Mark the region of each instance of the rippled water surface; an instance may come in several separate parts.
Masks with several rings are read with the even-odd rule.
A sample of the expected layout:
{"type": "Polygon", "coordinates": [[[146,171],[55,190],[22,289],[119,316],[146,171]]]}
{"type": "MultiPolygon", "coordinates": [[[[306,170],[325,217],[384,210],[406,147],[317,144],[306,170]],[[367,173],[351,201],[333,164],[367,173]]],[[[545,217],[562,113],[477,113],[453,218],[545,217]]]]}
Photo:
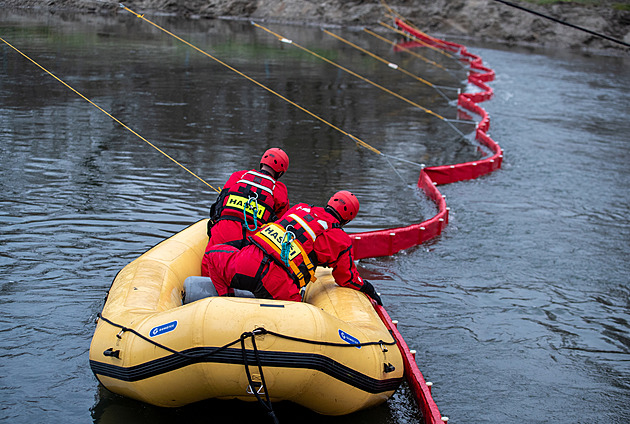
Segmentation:
{"type": "MultiPolygon", "coordinates": [[[[361,271],[377,286],[427,379],[434,382],[433,395],[442,413],[456,423],[630,422],[630,416],[629,153],[630,59],[579,55],[565,52],[517,51],[476,44],[469,49],[496,71],[495,99],[482,105],[491,113],[491,136],[506,150],[503,169],[482,179],[440,187],[451,209],[450,224],[440,238],[391,257],[361,261],[361,271]]],[[[233,170],[251,167],[264,149],[280,145],[290,154],[291,168],[284,178],[292,200],[320,204],[335,190],[350,189],[361,199],[361,212],[350,232],[411,224],[432,217],[435,208],[415,187],[420,164],[435,165],[475,160],[481,156],[466,124],[449,125],[434,116],[244,22],[155,20],[205,51],[385,154],[377,155],[330,126],[269,93],[213,59],[199,53],[132,16],[26,14],[0,11],[0,36],[212,186],[221,186],[233,170]]],[[[266,419],[256,404],[211,401],[167,411],[113,395],[99,385],[89,368],[88,351],[96,315],[102,308],[105,294],[118,270],[152,246],[207,214],[216,192],[2,42],[0,54],[0,421],[15,423],[50,422],[205,422],[212,417],[237,421],[266,419]]],[[[448,119],[457,119],[457,107],[432,89],[313,28],[267,24],[274,31],[448,119]]],[[[332,30],[437,85],[465,89],[465,71],[454,61],[432,51],[419,51],[440,67],[406,54],[359,30],[332,30]]],[[[374,409],[330,421],[348,423],[420,423],[405,386],[389,402],[374,409]]],[[[296,415],[310,423],[322,418],[297,406],[277,405],[280,422],[293,422],[296,415]]],[[[444,89],[454,99],[456,91],[444,89]]]]}

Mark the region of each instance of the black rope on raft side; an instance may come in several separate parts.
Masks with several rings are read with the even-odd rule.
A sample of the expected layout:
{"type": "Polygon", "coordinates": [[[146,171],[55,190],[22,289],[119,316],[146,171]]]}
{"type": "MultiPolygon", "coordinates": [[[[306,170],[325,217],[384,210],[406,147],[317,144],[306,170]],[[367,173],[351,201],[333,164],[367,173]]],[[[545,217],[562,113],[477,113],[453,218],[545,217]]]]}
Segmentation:
{"type": "MultiPolygon", "coordinates": [[[[253,336],[269,334],[281,338],[298,342],[323,346],[340,347],[358,347],[379,345],[380,346],[391,346],[396,344],[395,340],[391,342],[386,342],[382,340],[362,343],[341,343],[313,340],[295,337],[271,331],[261,327],[257,327],[252,332],[248,332],[253,336]]],[[[106,318],[99,313],[97,317],[102,320],[113,326],[121,329],[121,332],[129,332],[154,345],[176,355],[180,355],[187,358],[194,359],[199,359],[200,355],[192,355],[172,349],[153,340],[147,337],[135,330],[116,323],[106,318]]],[[[203,357],[210,356],[223,350],[240,342],[241,337],[204,355],[203,357]]]]}
{"type": "MultiPolygon", "coordinates": [[[[223,350],[240,342],[243,362],[251,391],[272,420],[274,424],[279,424],[270,399],[263,373],[262,365],[255,339],[257,335],[263,335],[267,334],[293,341],[310,344],[339,347],[358,347],[378,345],[385,351],[384,345],[395,345],[396,341],[388,342],[381,340],[377,342],[355,343],[340,343],[312,340],[286,335],[267,330],[261,327],[256,328],[250,332],[245,332],[241,334],[240,338],[216,349],[202,356],[196,355],[192,355],[178,351],[155,341],[147,337],[135,330],[116,323],[104,317],[99,312],[98,318],[113,326],[121,329],[121,332],[129,332],[152,344],[173,354],[196,360],[214,355],[223,350]],[[251,338],[256,365],[259,371],[261,380],[259,389],[253,379],[249,367],[245,342],[248,338],[251,338]],[[261,397],[259,390],[264,394],[265,398],[261,397]]],[[[105,356],[112,356],[118,358],[119,351],[114,351],[112,347],[103,352],[105,356]]],[[[120,332],[116,337],[121,338],[120,332]]]]}
{"type": "MultiPolygon", "coordinates": [[[[265,381],[262,369],[262,364],[258,352],[257,346],[255,342],[255,337],[258,333],[255,331],[243,333],[240,338],[206,354],[202,357],[208,357],[217,353],[235,344],[240,342],[243,361],[246,373],[252,392],[275,424],[279,424],[271,403],[265,381]],[[261,376],[261,388],[265,395],[265,399],[262,399],[251,376],[247,355],[247,350],[245,347],[245,339],[251,338],[257,365],[261,376]]],[[[148,338],[135,330],[116,323],[104,317],[99,312],[98,318],[113,326],[121,329],[121,332],[129,332],[152,344],[173,354],[192,359],[199,359],[199,355],[192,355],[175,350],[148,338]]],[[[112,347],[103,352],[105,356],[119,357],[118,355],[119,351],[114,351],[112,347]]],[[[116,336],[121,338],[120,333],[116,336]]]]}
{"type": "Polygon", "coordinates": [[[378,345],[380,346],[387,345],[391,346],[396,344],[396,341],[389,342],[385,342],[381,340],[376,342],[354,343],[338,343],[332,342],[318,341],[300,338],[292,336],[285,335],[261,328],[258,328],[253,331],[256,334],[269,334],[281,338],[285,339],[304,343],[320,345],[324,346],[345,347],[358,347],[378,345]]]}
{"type": "MultiPolygon", "coordinates": [[[[121,329],[121,333],[124,332],[129,332],[152,344],[173,354],[181,356],[186,358],[193,359],[197,359],[211,356],[236,344],[240,342],[240,339],[238,339],[201,356],[197,355],[193,355],[175,350],[169,347],[152,340],[135,330],[131,328],[126,327],[116,323],[104,317],[99,313],[98,318],[113,326],[121,329]]],[[[120,332],[116,337],[121,338],[120,332]]],[[[111,355],[106,355],[107,356],[113,356],[111,355]]]]}
{"type": "Polygon", "coordinates": [[[246,373],[251,390],[260,404],[267,412],[267,414],[275,424],[279,424],[279,423],[272,406],[263,373],[261,360],[258,353],[258,349],[255,340],[255,332],[244,332],[240,338],[242,357],[246,373]],[[265,396],[265,400],[260,396],[259,391],[256,387],[250,372],[246,351],[245,342],[247,338],[251,338],[254,353],[256,360],[256,365],[259,371],[261,380],[261,384],[260,388],[263,392],[265,396]]]}

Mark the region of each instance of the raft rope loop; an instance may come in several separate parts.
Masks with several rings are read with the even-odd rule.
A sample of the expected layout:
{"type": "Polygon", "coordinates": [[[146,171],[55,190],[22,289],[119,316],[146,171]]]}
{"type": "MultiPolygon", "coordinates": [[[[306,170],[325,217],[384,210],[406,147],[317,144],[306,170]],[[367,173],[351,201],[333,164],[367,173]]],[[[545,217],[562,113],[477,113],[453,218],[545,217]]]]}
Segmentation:
{"type": "Polygon", "coordinates": [[[293,228],[293,225],[288,225],[285,232],[281,245],[281,258],[284,263],[287,267],[290,267],[289,260],[289,255],[291,251],[291,243],[295,238],[295,234],[289,230],[289,227],[293,228]]]}
{"type": "MultiPolygon", "coordinates": [[[[295,337],[268,330],[262,327],[257,327],[250,332],[243,332],[239,338],[220,347],[215,348],[209,352],[205,352],[200,354],[191,354],[184,352],[178,351],[153,340],[134,329],[122,325],[109,320],[100,313],[97,316],[97,321],[102,320],[112,326],[122,330],[115,336],[120,340],[126,331],[157,347],[179,356],[197,361],[201,361],[211,357],[221,352],[230,347],[240,343],[243,362],[250,387],[252,392],[271,418],[278,424],[278,421],[273,410],[263,373],[262,367],[263,363],[258,352],[259,352],[255,341],[256,336],[270,335],[284,339],[297,342],[322,346],[339,347],[345,348],[350,347],[360,348],[366,346],[379,346],[383,352],[388,352],[386,346],[392,346],[396,345],[396,341],[387,342],[380,340],[375,342],[355,343],[340,343],[312,340],[295,337]],[[249,361],[247,357],[248,350],[245,346],[246,339],[251,339],[255,359],[260,373],[261,381],[260,389],[255,389],[255,384],[249,370],[249,361]],[[259,390],[264,392],[265,400],[260,395],[259,390]]],[[[120,351],[109,347],[103,354],[108,357],[114,357],[120,359],[120,351]]]]}
{"type": "Polygon", "coordinates": [[[27,55],[2,38],[0,36],[0,40],[48,74],[83,99],[102,112],[124,128],[136,136],[163,155],[167,158],[190,174],[215,191],[218,192],[220,191],[208,183],[202,178],[190,170],[185,166],[149,141],[125,124],[88,98],[61,79],[27,55]]]}
{"type": "Polygon", "coordinates": [[[390,68],[400,72],[415,79],[420,82],[432,88],[447,101],[451,101],[452,100],[443,93],[437,86],[430,82],[408,71],[400,66],[385,59],[355,44],[344,38],[325,29],[322,29],[323,32],[348,45],[356,49],[385,64],[390,68]]]}
{"type": "Polygon", "coordinates": [[[250,196],[245,204],[243,208],[244,220],[243,224],[247,230],[252,231],[256,231],[258,228],[257,216],[258,212],[258,203],[257,201],[258,197],[258,193],[254,192],[254,196],[250,196]],[[247,220],[247,210],[250,209],[253,213],[254,228],[251,228],[247,220]]]}

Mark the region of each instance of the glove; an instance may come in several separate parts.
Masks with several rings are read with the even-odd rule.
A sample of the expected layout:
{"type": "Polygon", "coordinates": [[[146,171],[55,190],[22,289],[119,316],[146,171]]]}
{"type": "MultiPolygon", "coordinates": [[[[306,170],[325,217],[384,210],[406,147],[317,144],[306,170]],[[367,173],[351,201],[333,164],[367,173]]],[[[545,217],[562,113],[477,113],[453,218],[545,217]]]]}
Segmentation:
{"type": "Polygon", "coordinates": [[[372,299],[376,301],[378,305],[383,306],[382,301],[380,297],[376,292],[375,288],[374,287],[369,281],[365,280],[363,280],[363,287],[359,290],[362,292],[366,294],[372,299]]]}

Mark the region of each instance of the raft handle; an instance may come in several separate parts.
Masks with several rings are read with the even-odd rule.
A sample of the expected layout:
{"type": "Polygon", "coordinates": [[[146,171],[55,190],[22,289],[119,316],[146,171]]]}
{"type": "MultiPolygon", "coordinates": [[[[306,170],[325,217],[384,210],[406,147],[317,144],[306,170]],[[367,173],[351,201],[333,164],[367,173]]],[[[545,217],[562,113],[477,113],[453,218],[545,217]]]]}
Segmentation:
{"type": "Polygon", "coordinates": [[[253,387],[251,384],[247,386],[246,393],[249,394],[254,394],[254,388],[256,388],[256,393],[259,394],[265,394],[264,387],[262,384],[263,383],[258,383],[254,382],[253,387]]]}
{"type": "Polygon", "coordinates": [[[115,350],[112,348],[106,349],[103,353],[104,356],[113,357],[120,359],[120,350],[115,350]]]}
{"type": "Polygon", "coordinates": [[[389,373],[395,371],[396,368],[391,363],[387,363],[385,364],[384,365],[384,373],[389,373]]]}

